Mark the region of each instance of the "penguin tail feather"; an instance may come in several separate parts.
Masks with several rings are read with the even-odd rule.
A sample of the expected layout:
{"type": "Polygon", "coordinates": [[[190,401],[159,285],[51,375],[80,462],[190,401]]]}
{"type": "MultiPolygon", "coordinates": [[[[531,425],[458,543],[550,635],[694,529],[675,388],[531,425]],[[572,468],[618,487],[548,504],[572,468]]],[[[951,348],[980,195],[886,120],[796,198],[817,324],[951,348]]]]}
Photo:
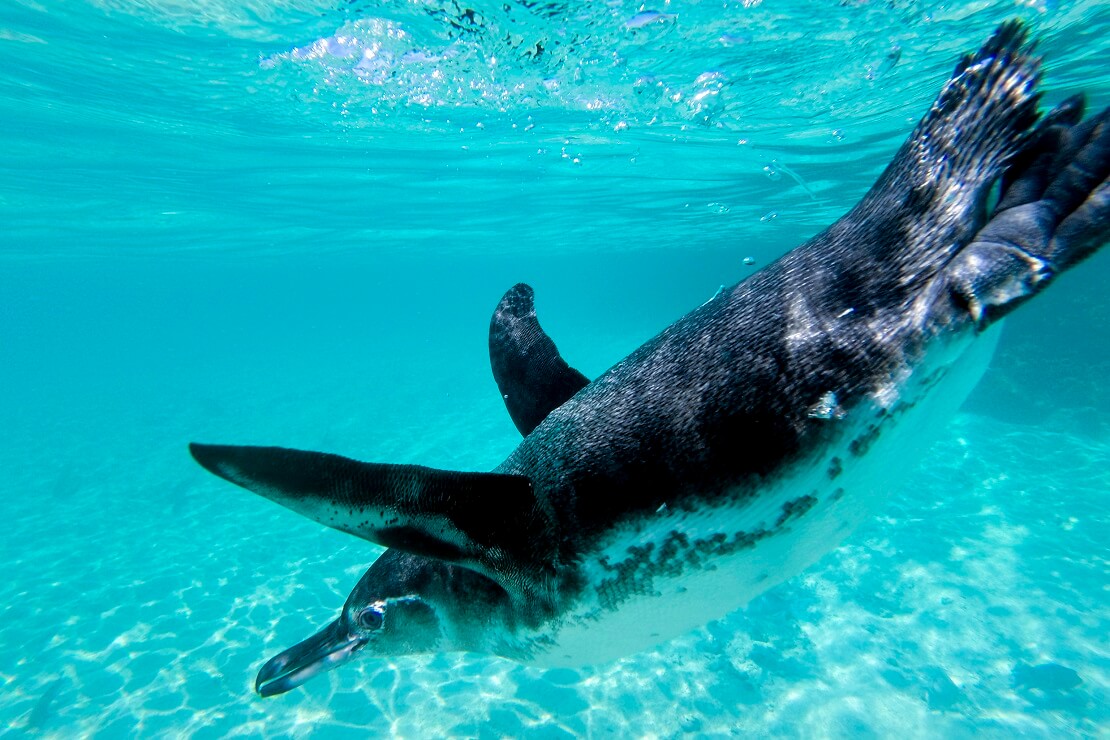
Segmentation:
{"type": "Polygon", "coordinates": [[[865,244],[876,251],[875,259],[898,266],[903,285],[920,285],[932,279],[937,270],[969,242],[987,220],[986,208],[990,189],[1033,134],[1038,118],[1040,60],[1028,38],[1028,29],[1018,20],[1003,22],[978,51],[962,57],[937,98],[870,191],[853,210],[823,234],[824,240],[845,245],[865,244]]]}

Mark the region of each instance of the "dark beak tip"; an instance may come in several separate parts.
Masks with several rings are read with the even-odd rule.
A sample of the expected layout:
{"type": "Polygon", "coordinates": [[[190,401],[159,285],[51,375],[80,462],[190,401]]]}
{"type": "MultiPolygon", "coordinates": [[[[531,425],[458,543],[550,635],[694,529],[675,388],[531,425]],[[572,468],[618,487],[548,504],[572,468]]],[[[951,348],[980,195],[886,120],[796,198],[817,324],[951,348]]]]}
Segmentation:
{"type": "Polygon", "coordinates": [[[256,692],[260,698],[267,698],[279,695],[286,692],[289,689],[280,689],[276,690],[273,688],[276,684],[262,684],[256,681],[256,692]]]}
{"type": "Polygon", "coordinates": [[[283,677],[290,662],[288,650],[266,661],[258,671],[255,682],[255,691],[259,696],[268,697],[288,691],[292,687],[277,689],[284,684],[279,680],[283,677]]]}
{"type": "Polygon", "coordinates": [[[279,695],[287,692],[299,685],[281,680],[282,676],[266,677],[261,670],[255,681],[255,691],[258,696],[265,698],[279,695]]]}

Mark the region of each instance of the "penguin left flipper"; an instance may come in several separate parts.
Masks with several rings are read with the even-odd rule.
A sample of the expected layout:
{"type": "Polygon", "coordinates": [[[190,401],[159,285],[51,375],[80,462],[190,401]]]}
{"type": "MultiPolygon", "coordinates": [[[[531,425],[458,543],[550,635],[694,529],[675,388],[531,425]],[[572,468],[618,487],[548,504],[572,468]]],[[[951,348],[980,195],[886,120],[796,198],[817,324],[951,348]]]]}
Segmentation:
{"type": "Polygon", "coordinates": [[[489,329],[489,351],[492,371],[506,407],[514,423],[523,436],[530,434],[549,413],[563,404],[589,383],[589,379],[563,359],[554,343],[539,324],[534,305],[534,290],[529,286],[520,282],[505,293],[492,316],[489,329]]]}
{"type": "Polygon", "coordinates": [[[548,522],[526,476],[446,471],[421,466],[365,463],[336,455],[275,447],[190,444],[189,449],[196,461],[210,472],[320,523],[380,545],[468,567],[501,584],[510,594],[519,595],[520,585],[555,560],[548,522]]]}
{"type": "Polygon", "coordinates": [[[945,270],[953,298],[963,305],[978,328],[985,328],[1043,289],[1058,275],[1090,256],[1103,245],[1110,220],[1110,107],[1083,121],[1084,99],[1079,95],[1064,101],[1046,116],[1028,144],[1011,165],[1003,179],[1000,199],[987,223],[945,270]]]}

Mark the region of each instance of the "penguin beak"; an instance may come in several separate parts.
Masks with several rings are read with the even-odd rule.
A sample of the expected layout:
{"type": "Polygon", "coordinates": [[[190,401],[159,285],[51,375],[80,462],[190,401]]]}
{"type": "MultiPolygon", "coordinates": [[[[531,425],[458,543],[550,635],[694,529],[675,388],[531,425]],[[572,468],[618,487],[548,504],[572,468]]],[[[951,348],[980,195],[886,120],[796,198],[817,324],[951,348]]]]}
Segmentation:
{"type": "Polygon", "coordinates": [[[275,656],[265,663],[257,675],[255,687],[257,693],[264,697],[281,694],[299,686],[315,676],[349,662],[365,644],[364,638],[350,635],[343,626],[341,617],[315,635],[275,656]]]}

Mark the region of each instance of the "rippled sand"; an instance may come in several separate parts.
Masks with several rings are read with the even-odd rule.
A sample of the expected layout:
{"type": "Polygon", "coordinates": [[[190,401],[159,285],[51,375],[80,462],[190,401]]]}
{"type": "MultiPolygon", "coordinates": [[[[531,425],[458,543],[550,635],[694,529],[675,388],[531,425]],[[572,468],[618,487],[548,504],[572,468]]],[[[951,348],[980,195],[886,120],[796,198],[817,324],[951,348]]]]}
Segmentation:
{"type": "MultiPolygon", "coordinates": [[[[540,671],[474,655],[445,655],[355,663],[274,700],[252,695],[252,677],[263,659],[314,632],[333,616],[376,550],[195,473],[180,449],[168,445],[149,458],[145,469],[130,477],[107,461],[69,468],[39,484],[30,478],[34,467],[6,462],[4,576],[0,589],[0,721],[14,736],[363,737],[367,735],[525,737],[718,735],[887,736],[921,737],[1098,735],[1110,721],[1106,587],[1110,443],[963,414],[885,512],[813,568],[724,620],[649,653],[593,669],[540,671]]],[[[54,471],[46,450],[39,470],[54,471]]]]}

